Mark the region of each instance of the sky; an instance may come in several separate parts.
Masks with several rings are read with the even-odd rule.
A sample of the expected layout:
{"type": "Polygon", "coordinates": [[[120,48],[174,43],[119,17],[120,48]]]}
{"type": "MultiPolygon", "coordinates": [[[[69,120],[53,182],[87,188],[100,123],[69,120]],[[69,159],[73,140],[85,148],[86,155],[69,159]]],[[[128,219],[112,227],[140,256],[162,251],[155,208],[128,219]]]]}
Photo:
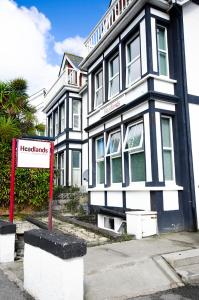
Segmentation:
{"type": "Polygon", "coordinates": [[[0,81],[9,80],[19,77],[25,78],[28,82],[29,90],[29,95],[33,94],[43,88],[48,89],[54,82],[57,78],[62,57],[65,51],[71,52],[78,55],[85,56],[85,50],[83,43],[86,38],[107,10],[109,4],[109,0],[75,0],[77,1],[62,0],[0,0],[0,35],[1,39],[0,46],[0,81]]]}

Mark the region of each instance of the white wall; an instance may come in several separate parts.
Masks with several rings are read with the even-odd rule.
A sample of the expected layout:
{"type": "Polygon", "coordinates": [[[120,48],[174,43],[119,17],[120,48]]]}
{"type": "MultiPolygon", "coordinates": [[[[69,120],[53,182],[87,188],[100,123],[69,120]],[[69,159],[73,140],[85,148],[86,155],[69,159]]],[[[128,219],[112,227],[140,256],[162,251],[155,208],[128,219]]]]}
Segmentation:
{"type": "Polygon", "coordinates": [[[199,51],[199,40],[198,36],[199,22],[199,6],[189,1],[186,5],[183,6],[183,13],[184,31],[185,49],[186,65],[187,77],[188,89],[188,93],[194,95],[199,95],[198,73],[199,67],[199,61],[198,57],[199,51]]]}
{"type": "MultiPolygon", "coordinates": [[[[194,179],[195,189],[196,201],[196,205],[197,215],[198,221],[199,219],[199,147],[198,138],[199,118],[199,105],[191,104],[189,104],[190,122],[191,130],[192,150],[193,159],[194,179]]],[[[198,223],[198,229],[199,227],[199,221],[198,223]]]]}

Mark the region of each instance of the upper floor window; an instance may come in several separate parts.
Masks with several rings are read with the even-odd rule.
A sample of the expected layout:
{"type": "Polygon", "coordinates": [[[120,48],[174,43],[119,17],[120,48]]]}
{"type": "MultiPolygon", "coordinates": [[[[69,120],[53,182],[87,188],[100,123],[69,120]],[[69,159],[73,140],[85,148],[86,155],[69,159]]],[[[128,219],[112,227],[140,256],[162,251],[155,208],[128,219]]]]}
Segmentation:
{"type": "Polygon", "coordinates": [[[65,128],[65,106],[63,103],[60,108],[60,113],[61,127],[61,132],[63,132],[65,128]]]}
{"type": "Polygon", "coordinates": [[[108,97],[111,98],[119,93],[119,56],[117,55],[115,56],[109,60],[108,67],[109,68],[108,75],[109,73],[108,80],[109,84],[108,89],[108,97]]]}
{"type": "Polygon", "coordinates": [[[169,72],[168,57],[168,52],[167,35],[167,30],[165,27],[159,26],[157,28],[157,37],[158,55],[159,71],[159,75],[168,76],[169,72]]]}
{"type": "Polygon", "coordinates": [[[169,117],[163,116],[161,119],[162,138],[163,152],[163,157],[164,175],[165,181],[170,181],[174,180],[174,159],[173,140],[172,123],[172,119],[169,117]]]}
{"type": "Polygon", "coordinates": [[[104,166],[104,138],[102,137],[98,137],[100,138],[96,139],[96,178],[97,176],[96,180],[97,184],[103,184],[104,182],[105,173],[104,166]]]}
{"type": "Polygon", "coordinates": [[[135,123],[128,126],[127,129],[124,144],[124,151],[128,151],[129,155],[129,162],[130,178],[131,182],[136,182],[145,181],[145,162],[144,141],[144,126],[142,120],[141,122],[135,123]]]}
{"type": "Polygon", "coordinates": [[[55,125],[55,136],[57,136],[59,132],[59,120],[58,115],[58,111],[57,109],[54,115],[55,125]]]}
{"type": "Polygon", "coordinates": [[[140,37],[138,36],[126,44],[126,85],[128,86],[130,85],[141,77],[141,67],[140,48],[140,37]]]}
{"type": "Polygon", "coordinates": [[[94,107],[96,108],[102,104],[103,102],[103,73],[101,69],[100,71],[95,74],[95,100],[94,107]]]}
{"type": "Polygon", "coordinates": [[[107,147],[107,156],[110,156],[111,161],[110,162],[111,168],[110,166],[111,174],[111,182],[114,183],[121,183],[122,181],[122,168],[121,149],[121,132],[119,131],[115,131],[117,132],[110,133],[108,140],[107,147]]]}
{"type": "Polygon", "coordinates": [[[52,137],[53,137],[53,123],[52,114],[49,118],[49,136],[52,137]]]}
{"type": "Polygon", "coordinates": [[[76,130],[81,130],[81,102],[78,100],[73,100],[72,102],[72,106],[73,122],[73,129],[76,130]]]}

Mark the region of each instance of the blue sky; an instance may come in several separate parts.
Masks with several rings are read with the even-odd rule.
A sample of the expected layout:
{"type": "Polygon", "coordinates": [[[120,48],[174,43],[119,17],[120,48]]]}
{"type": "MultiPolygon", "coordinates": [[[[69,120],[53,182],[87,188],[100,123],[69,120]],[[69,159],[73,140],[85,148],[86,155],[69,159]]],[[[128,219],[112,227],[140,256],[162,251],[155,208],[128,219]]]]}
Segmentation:
{"type": "Polygon", "coordinates": [[[62,0],[0,0],[0,34],[1,38],[0,57],[0,80],[9,80],[13,78],[22,77],[28,80],[29,92],[31,94],[42,88],[48,89],[55,81],[57,78],[64,51],[71,52],[78,55],[85,56],[84,40],[89,34],[107,10],[109,5],[109,0],[78,0],[74,1],[62,0]]]}
{"type": "MultiPolygon", "coordinates": [[[[109,0],[71,0],[73,1],[65,0],[17,0],[16,3],[20,6],[22,5],[28,7],[35,6],[40,12],[44,13],[46,17],[50,20],[52,28],[51,29],[51,33],[57,41],[61,41],[68,37],[72,37],[77,35],[83,37],[87,37],[94,27],[105,13],[109,5],[109,0]]],[[[53,62],[57,62],[57,57],[53,55],[52,49],[49,49],[49,54],[53,62]]]]}

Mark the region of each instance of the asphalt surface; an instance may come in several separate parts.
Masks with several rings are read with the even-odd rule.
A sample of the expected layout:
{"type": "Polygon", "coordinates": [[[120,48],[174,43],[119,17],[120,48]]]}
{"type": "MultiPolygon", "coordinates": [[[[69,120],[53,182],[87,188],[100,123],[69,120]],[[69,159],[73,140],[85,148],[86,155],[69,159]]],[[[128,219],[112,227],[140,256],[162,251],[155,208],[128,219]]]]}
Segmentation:
{"type": "Polygon", "coordinates": [[[139,297],[132,298],[131,300],[199,300],[199,286],[185,286],[185,287],[174,289],[167,291],[162,292],[151,295],[139,297]]]}
{"type": "Polygon", "coordinates": [[[0,300],[29,300],[33,299],[33,298],[26,294],[22,292],[21,291],[13,282],[9,281],[7,277],[5,276],[1,270],[0,271],[0,300]]]}

